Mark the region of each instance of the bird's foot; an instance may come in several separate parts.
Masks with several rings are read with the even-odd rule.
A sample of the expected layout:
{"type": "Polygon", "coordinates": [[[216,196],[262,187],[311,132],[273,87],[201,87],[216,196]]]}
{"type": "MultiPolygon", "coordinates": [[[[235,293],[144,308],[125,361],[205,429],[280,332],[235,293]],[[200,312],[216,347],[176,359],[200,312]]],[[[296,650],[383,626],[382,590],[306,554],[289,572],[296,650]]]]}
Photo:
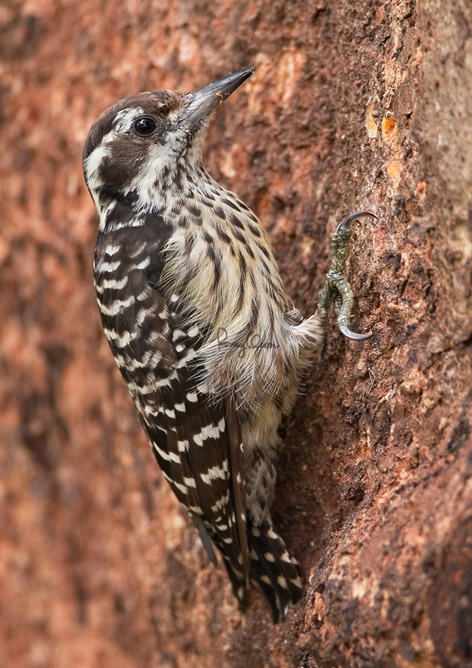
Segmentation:
{"type": "Polygon", "coordinates": [[[318,304],[318,308],[327,312],[332,303],[337,315],[337,321],[339,329],[344,336],[353,340],[363,340],[369,338],[372,334],[362,334],[354,332],[349,328],[350,318],[354,302],[353,291],[345,275],[345,266],[349,253],[349,246],[351,234],[351,226],[354,221],[363,216],[370,216],[377,219],[375,214],[365,211],[360,211],[349,216],[339,224],[333,236],[332,243],[333,256],[330,269],[327,274],[321,297],[318,304]]]}

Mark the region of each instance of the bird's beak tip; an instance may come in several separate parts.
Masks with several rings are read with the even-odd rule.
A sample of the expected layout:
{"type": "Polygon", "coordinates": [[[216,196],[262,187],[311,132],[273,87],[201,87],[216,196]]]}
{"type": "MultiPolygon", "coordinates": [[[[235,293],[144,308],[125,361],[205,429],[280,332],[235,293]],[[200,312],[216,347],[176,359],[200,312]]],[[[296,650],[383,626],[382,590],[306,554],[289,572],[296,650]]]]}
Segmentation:
{"type": "Polygon", "coordinates": [[[216,80],[194,91],[186,96],[187,104],[179,119],[179,123],[184,123],[190,131],[202,120],[208,117],[215,108],[225,100],[248,78],[254,73],[255,67],[249,67],[216,80]]]}

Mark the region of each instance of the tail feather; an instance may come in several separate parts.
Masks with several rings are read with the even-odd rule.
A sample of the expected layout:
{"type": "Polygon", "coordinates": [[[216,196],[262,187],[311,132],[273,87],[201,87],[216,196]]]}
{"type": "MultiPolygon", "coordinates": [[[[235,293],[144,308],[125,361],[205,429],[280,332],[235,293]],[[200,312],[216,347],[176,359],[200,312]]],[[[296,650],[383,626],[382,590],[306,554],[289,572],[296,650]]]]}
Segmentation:
{"type": "MultiPolygon", "coordinates": [[[[303,594],[303,589],[301,571],[295,559],[290,556],[282,539],[275,531],[271,523],[265,522],[258,526],[249,524],[248,529],[249,561],[249,578],[262,592],[268,600],[271,606],[274,624],[284,620],[289,606],[298,602],[303,594]]],[[[235,566],[224,552],[220,544],[219,548],[223,555],[223,560],[233,588],[234,593],[238,600],[241,609],[245,610],[247,606],[248,580],[247,576],[235,566]]]]}
{"type": "Polygon", "coordinates": [[[302,576],[301,571],[295,559],[290,556],[282,539],[275,531],[272,525],[264,521],[260,526],[250,525],[248,529],[250,568],[250,578],[263,592],[271,605],[274,623],[284,620],[289,606],[293,605],[299,601],[303,593],[302,576]]]}
{"type": "Polygon", "coordinates": [[[248,604],[248,598],[249,582],[247,576],[236,568],[230,559],[222,551],[223,561],[233,589],[234,594],[237,598],[240,610],[244,612],[247,608],[248,604]]]}

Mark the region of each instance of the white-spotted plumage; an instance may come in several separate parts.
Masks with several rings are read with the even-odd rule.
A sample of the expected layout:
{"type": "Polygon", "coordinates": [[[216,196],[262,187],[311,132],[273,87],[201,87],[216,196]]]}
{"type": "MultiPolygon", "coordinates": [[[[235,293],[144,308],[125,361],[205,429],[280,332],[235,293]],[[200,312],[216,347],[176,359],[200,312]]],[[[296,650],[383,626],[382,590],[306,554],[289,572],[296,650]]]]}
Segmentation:
{"type": "Polygon", "coordinates": [[[211,560],[215,560],[212,541],[221,553],[236,595],[243,606],[250,581],[254,581],[269,599],[275,620],[283,619],[289,606],[303,595],[299,568],[273,526],[269,510],[274,495],[277,430],[281,417],[289,411],[297,395],[299,379],[311,355],[322,344],[326,315],[323,309],[306,321],[293,309],[285,293],[267,235],[252,212],[234,194],[222,188],[203,169],[201,156],[206,116],[252,72],[247,69],[186,96],[170,91],[138,94],[125,99],[103,113],[91,128],[84,150],[84,174],[101,218],[94,267],[97,298],[107,339],[132,396],[158,462],[178,499],[188,508],[211,560]]]}

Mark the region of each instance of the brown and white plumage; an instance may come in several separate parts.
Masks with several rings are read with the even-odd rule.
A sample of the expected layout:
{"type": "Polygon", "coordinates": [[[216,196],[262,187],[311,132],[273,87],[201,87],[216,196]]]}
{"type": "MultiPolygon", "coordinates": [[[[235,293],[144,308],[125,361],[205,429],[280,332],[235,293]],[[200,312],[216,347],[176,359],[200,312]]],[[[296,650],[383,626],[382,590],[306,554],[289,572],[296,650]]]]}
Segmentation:
{"type": "Polygon", "coordinates": [[[201,152],[207,118],[211,111],[253,72],[246,69],[187,95],[169,91],[139,94],[126,98],[104,112],[92,126],[83,152],[85,178],[100,215],[94,270],[96,291],[104,329],[116,361],[127,384],[160,467],[179,500],[187,507],[213,561],[212,541],[222,554],[236,595],[243,604],[250,579],[263,590],[271,604],[275,621],[284,617],[288,605],[302,597],[300,572],[271,523],[270,508],[274,493],[277,432],[281,417],[290,410],[297,394],[299,378],[311,354],[322,344],[326,312],[323,308],[306,321],[290,307],[267,236],[254,214],[232,193],[219,186],[203,169],[201,152]]]}

